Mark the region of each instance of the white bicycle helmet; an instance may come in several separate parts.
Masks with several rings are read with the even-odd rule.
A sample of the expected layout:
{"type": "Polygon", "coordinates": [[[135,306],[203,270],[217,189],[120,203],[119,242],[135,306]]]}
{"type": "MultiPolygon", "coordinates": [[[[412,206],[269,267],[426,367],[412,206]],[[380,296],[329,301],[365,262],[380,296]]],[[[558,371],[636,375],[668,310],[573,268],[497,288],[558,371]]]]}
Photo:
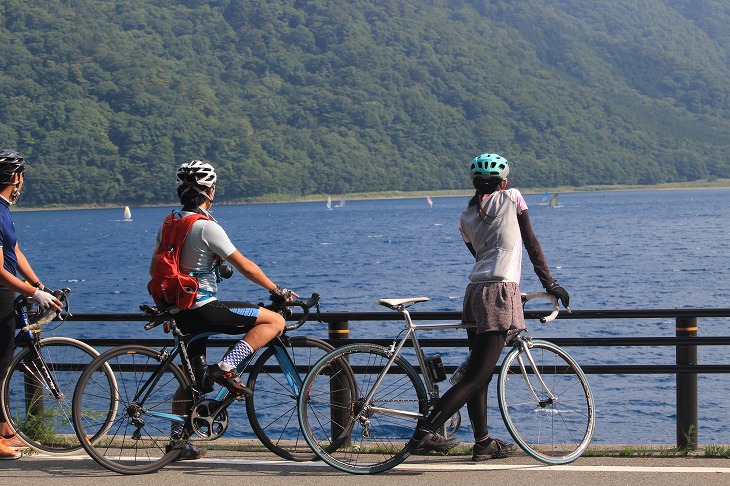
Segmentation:
{"type": "Polygon", "coordinates": [[[186,162],[177,169],[177,185],[178,193],[185,193],[192,190],[200,194],[213,187],[217,178],[213,166],[201,160],[191,160],[190,162],[186,162]]]}

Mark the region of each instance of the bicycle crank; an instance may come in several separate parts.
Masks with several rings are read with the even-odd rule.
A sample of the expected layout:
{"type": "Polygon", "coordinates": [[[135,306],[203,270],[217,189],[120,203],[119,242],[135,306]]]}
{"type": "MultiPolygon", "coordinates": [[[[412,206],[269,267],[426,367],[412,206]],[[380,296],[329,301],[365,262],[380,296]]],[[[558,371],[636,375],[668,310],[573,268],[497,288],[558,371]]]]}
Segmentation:
{"type": "Polygon", "coordinates": [[[193,405],[190,418],[191,426],[194,432],[200,437],[204,439],[214,440],[222,436],[227,429],[229,423],[229,419],[226,407],[221,407],[221,402],[209,399],[203,399],[193,405]]]}

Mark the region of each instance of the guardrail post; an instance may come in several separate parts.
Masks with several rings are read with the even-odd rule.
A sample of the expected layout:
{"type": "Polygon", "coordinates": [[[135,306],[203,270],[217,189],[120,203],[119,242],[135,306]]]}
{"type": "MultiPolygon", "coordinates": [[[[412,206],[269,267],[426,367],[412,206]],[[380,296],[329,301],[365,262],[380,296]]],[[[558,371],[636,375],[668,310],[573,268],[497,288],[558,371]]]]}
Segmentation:
{"type": "MultiPolygon", "coordinates": [[[[698,445],[697,427],[698,423],[697,406],[697,373],[677,373],[676,384],[677,428],[677,448],[682,449],[688,449],[696,450],[698,445]]],[[[676,317],[676,337],[697,337],[697,317],[676,317]]],[[[677,345],[676,350],[676,365],[697,365],[697,345],[677,345]]]]}
{"type": "MultiPolygon", "coordinates": [[[[333,439],[339,437],[343,433],[344,429],[342,425],[347,423],[349,415],[347,409],[347,402],[349,398],[348,388],[339,380],[330,380],[331,402],[331,433],[333,439]]],[[[349,321],[334,321],[328,323],[328,328],[329,338],[334,347],[338,347],[343,344],[335,341],[349,339],[349,321]]],[[[348,448],[351,444],[349,436],[342,445],[348,448]]]]}

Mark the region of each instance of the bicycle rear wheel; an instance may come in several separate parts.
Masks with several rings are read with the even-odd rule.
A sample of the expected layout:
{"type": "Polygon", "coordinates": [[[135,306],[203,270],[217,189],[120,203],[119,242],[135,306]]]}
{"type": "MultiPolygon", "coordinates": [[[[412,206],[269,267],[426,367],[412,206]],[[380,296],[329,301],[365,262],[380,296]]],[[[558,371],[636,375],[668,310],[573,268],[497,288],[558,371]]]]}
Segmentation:
{"type": "Polygon", "coordinates": [[[169,363],[164,370],[158,371],[164,355],[159,351],[142,346],[128,345],[107,351],[94,360],[83,372],[74,393],[73,404],[73,418],[77,433],[86,452],[99,464],[115,472],[123,474],[142,474],[156,471],[173,461],[180,453],[180,449],[167,446],[171,444],[171,426],[174,420],[183,416],[187,423],[192,399],[189,384],[181,369],[175,363],[169,363]],[[114,372],[116,386],[110,386],[107,380],[102,379],[106,367],[114,372]],[[98,434],[105,426],[111,413],[111,425],[103,438],[98,434]],[[109,407],[110,402],[116,403],[114,407],[109,407]]]}
{"type": "Polygon", "coordinates": [[[249,421],[254,432],[265,447],[282,458],[295,461],[311,461],[317,458],[302,436],[297,416],[297,400],[303,379],[320,358],[335,348],[324,341],[308,337],[294,337],[286,351],[282,347],[271,346],[265,349],[250,371],[247,385],[255,393],[245,401],[249,421]],[[287,366],[292,365],[296,368],[297,376],[292,376],[282,370],[279,359],[287,366]]]}
{"type": "MultiPolygon", "coordinates": [[[[90,346],[75,339],[64,337],[50,337],[39,340],[39,357],[32,348],[23,348],[12,360],[7,377],[1,391],[4,408],[3,412],[7,421],[21,439],[32,448],[46,453],[71,453],[80,450],[81,446],[74,431],[72,416],[72,400],[74,388],[85,366],[100,354],[90,346]],[[55,381],[56,393],[52,391],[51,381],[55,381]]],[[[114,381],[113,374],[107,369],[99,378],[109,383],[114,381]]]]}
{"type": "Polygon", "coordinates": [[[326,355],[313,368],[305,380],[298,404],[299,421],[305,438],[314,451],[323,461],[340,470],[356,474],[370,474],[385,471],[401,463],[410,454],[403,449],[414,433],[418,419],[426,414],[428,406],[427,392],[417,372],[404,358],[397,356],[377,387],[371,400],[366,403],[365,399],[372,390],[392,353],[382,346],[362,344],[342,347],[326,355]]]}
{"type": "Polygon", "coordinates": [[[503,362],[499,377],[498,394],[500,410],[506,426],[514,440],[526,453],[543,462],[550,464],[564,464],[574,461],[584,452],[592,439],[595,423],[594,399],[585,375],[579,366],[564,350],[546,341],[533,340],[530,352],[545,388],[540,382],[522,349],[518,346],[508,353],[503,362]]]}

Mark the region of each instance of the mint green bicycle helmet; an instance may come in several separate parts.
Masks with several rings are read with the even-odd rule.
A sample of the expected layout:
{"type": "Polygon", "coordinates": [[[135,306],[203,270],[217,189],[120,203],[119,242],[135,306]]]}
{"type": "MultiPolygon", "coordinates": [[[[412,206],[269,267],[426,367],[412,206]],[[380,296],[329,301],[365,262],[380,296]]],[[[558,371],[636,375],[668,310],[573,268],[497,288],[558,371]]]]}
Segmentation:
{"type": "Polygon", "coordinates": [[[504,158],[497,154],[488,154],[484,153],[474,158],[471,163],[471,174],[472,180],[476,178],[498,178],[502,180],[506,180],[509,173],[509,168],[508,161],[504,158]]]}

